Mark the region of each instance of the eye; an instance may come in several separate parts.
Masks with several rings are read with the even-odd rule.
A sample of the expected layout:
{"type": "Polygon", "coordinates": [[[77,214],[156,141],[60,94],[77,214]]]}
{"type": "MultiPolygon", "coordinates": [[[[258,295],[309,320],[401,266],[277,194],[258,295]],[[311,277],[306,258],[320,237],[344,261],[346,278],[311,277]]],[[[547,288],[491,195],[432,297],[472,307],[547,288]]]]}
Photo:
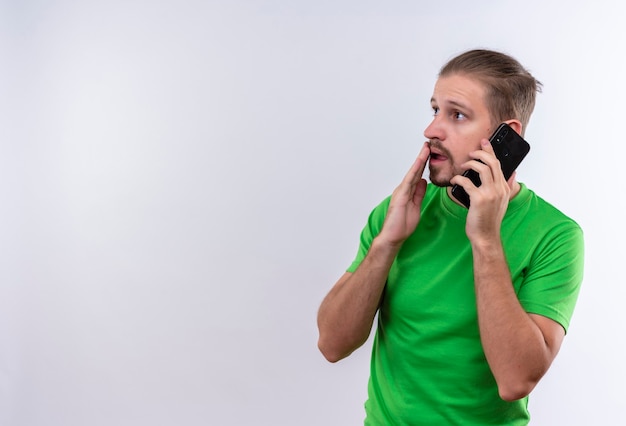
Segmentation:
{"type": "Polygon", "coordinates": [[[433,105],[432,109],[433,111],[433,115],[436,116],[437,116],[440,110],[438,107],[434,107],[433,105]]]}
{"type": "Polygon", "coordinates": [[[453,118],[456,120],[462,120],[466,118],[466,116],[462,113],[458,111],[454,111],[456,112],[453,112],[453,118]]]}

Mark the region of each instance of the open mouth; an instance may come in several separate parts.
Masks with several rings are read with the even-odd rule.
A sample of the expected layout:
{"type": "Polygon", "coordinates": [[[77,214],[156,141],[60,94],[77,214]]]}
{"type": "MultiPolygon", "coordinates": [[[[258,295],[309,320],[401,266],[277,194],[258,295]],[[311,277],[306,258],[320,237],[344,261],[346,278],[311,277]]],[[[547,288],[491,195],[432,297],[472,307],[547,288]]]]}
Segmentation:
{"type": "Polygon", "coordinates": [[[444,155],[436,152],[431,151],[430,157],[430,161],[433,162],[439,162],[447,160],[447,156],[444,155]]]}
{"type": "Polygon", "coordinates": [[[436,160],[441,160],[445,158],[443,155],[436,153],[432,153],[431,151],[431,156],[430,154],[431,159],[436,160]]]}

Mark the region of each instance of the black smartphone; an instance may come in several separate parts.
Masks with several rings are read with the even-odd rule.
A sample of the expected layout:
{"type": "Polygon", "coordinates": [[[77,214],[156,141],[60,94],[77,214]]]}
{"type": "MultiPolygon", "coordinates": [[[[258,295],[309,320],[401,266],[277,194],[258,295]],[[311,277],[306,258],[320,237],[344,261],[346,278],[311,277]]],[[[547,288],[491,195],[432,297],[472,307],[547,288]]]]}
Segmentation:
{"type": "MultiPolygon", "coordinates": [[[[496,130],[490,138],[490,140],[496,156],[500,162],[504,177],[508,180],[530,150],[530,145],[506,123],[502,123],[496,130]]],[[[453,196],[469,209],[470,204],[470,198],[466,191],[459,185],[454,185],[451,191],[453,196]]],[[[481,184],[478,172],[472,169],[463,172],[463,176],[468,177],[478,188],[481,184]]]]}

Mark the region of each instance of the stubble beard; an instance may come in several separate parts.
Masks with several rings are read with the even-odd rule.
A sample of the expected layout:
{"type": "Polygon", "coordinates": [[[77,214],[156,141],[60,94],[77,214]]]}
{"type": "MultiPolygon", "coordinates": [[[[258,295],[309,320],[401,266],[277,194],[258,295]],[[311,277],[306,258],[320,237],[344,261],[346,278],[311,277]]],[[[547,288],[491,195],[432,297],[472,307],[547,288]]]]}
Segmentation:
{"type": "Polygon", "coordinates": [[[446,187],[451,186],[450,181],[451,177],[442,176],[442,169],[435,169],[429,164],[429,178],[432,183],[437,186],[442,187],[446,187]]]}
{"type": "Polygon", "coordinates": [[[454,166],[454,162],[452,158],[451,153],[444,147],[440,144],[438,140],[431,140],[430,143],[431,147],[435,147],[447,157],[447,161],[452,165],[452,170],[450,174],[446,173],[447,166],[444,164],[434,167],[429,163],[429,180],[435,185],[441,187],[448,187],[452,185],[450,181],[452,177],[458,174],[454,166]]]}

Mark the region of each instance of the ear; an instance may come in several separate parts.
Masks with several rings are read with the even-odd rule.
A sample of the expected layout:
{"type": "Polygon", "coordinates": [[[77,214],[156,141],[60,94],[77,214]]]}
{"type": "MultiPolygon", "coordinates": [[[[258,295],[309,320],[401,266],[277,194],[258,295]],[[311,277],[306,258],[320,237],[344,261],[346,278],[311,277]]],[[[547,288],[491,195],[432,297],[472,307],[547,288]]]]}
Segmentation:
{"type": "Polygon", "coordinates": [[[522,132],[523,128],[522,124],[519,120],[515,119],[511,119],[505,121],[515,132],[521,135],[522,135],[522,132]]]}

